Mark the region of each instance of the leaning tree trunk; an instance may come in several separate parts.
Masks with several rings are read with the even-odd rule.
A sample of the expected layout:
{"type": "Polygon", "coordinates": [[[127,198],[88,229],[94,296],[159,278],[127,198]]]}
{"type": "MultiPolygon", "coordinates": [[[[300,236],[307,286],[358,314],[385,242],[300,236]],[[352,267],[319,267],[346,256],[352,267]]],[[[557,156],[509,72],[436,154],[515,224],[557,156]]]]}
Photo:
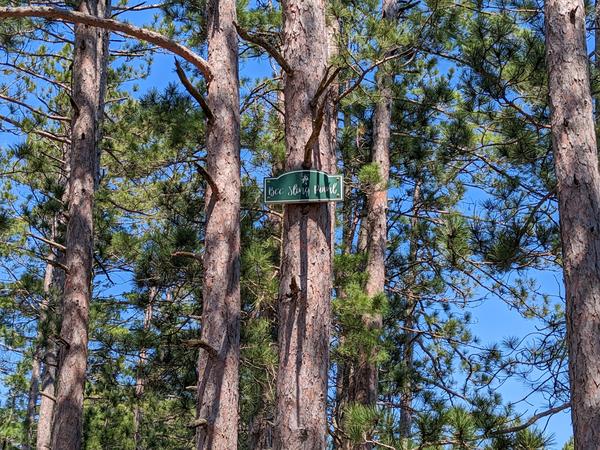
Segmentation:
{"type": "Polygon", "coordinates": [[[547,63],[549,74],[549,92],[551,107],[551,123],[560,217],[564,279],[566,290],[566,315],[572,414],[575,449],[596,449],[600,440],[600,341],[597,336],[600,322],[600,180],[585,36],[585,8],[582,0],[548,0],[545,5],[547,63]]]}
{"type": "Polygon", "coordinates": [[[208,59],[214,78],[208,85],[207,103],[212,115],[207,124],[207,173],[211,179],[207,186],[202,328],[201,339],[203,344],[198,361],[198,417],[196,443],[197,449],[237,449],[240,318],[240,182],[238,40],[234,24],[236,19],[236,4],[234,0],[209,0],[207,13],[208,59]]]}
{"type": "MultiPolygon", "coordinates": [[[[82,443],[83,401],[87,359],[89,304],[91,299],[91,286],[93,251],[93,205],[98,173],[100,125],[102,119],[108,51],[108,32],[85,25],[75,25],[75,35],[72,85],[73,117],[72,124],[69,187],[69,211],[66,238],[65,262],[67,269],[64,290],[62,310],[63,316],[60,335],[61,346],[52,436],[52,450],[75,450],[80,448],[82,443]]],[[[78,11],[101,17],[107,17],[110,13],[110,3],[106,0],[87,0],[80,4],[78,11]]]]}
{"type": "MultiPolygon", "coordinates": [[[[285,206],[283,245],[279,298],[279,366],[277,382],[275,449],[326,449],[326,410],[331,310],[332,268],[334,210],[330,203],[301,205],[289,204],[285,206]]],[[[320,130],[318,104],[327,98],[314,99],[320,84],[325,75],[329,52],[324,0],[286,0],[282,2],[283,18],[283,50],[289,69],[284,78],[286,150],[286,171],[307,168],[305,150],[315,127],[317,139],[313,139],[314,144],[310,148],[310,167],[330,173],[335,170],[335,156],[328,124],[320,130]]]]}

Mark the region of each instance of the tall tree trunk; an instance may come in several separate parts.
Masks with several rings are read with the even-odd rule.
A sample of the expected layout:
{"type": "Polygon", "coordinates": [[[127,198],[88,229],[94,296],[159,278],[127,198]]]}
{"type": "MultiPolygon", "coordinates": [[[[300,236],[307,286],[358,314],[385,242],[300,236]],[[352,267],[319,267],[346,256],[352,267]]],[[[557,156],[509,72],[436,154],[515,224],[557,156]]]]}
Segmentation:
{"type": "MultiPolygon", "coordinates": [[[[289,204],[285,206],[283,250],[280,281],[278,322],[279,362],[277,385],[275,449],[326,449],[326,410],[331,310],[332,268],[334,209],[330,203],[315,204],[289,204]]],[[[282,2],[283,18],[283,54],[292,71],[284,76],[286,149],[287,153],[286,166],[287,171],[302,169],[306,146],[313,131],[313,118],[318,118],[315,97],[319,86],[325,75],[329,52],[324,0],[286,0],[282,2]]],[[[331,173],[335,170],[335,155],[327,125],[319,131],[319,136],[311,150],[311,168],[331,173]]]]}
{"type": "MultiPolygon", "coordinates": [[[[134,424],[133,428],[134,434],[134,445],[136,450],[144,449],[141,444],[142,438],[141,430],[142,412],[141,404],[145,386],[146,378],[144,372],[146,364],[147,354],[147,348],[142,346],[138,355],[138,363],[136,373],[135,395],[134,420],[134,424]]],[[[144,332],[148,332],[152,324],[153,308],[157,293],[157,289],[154,286],[149,289],[149,294],[148,302],[145,308],[144,313],[143,328],[144,332]]]]}
{"type": "MultiPolygon", "coordinates": [[[[44,307],[41,311],[40,322],[43,328],[43,349],[44,353],[42,359],[43,368],[41,379],[40,401],[36,441],[36,450],[45,450],[50,448],[52,435],[52,426],[55,403],[55,397],[56,377],[58,365],[58,344],[57,339],[59,332],[59,320],[61,316],[62,300],[64,290],[65,272],[60,266],[65,264],[64,252],[60,250],[55,250],[47,256],[51,262],[47,264],[44,283],[45,291],[44,307]]],[[[66,221],[65,211],[60,211],[54,217],[51,226],[51,240],[59,242],[64,236],[62,231],[66,221]]],[[[67,161],[70,150],[69,145],[63,145],[64,170],[59,178],[59,183],[63,186],[67,186],[70,165],[67,161]]],[[[66,188],[61,199],[64,204],[68,204],[68,191],[66,188]]]]}
{"type": "Polygon", "coordinates": [[[240,319],[240,181],[238,39],[234,24],[236,19],[236,4],[234,0],[209,0],[207,28],[208,38],[208,60],[214,78],[208,85],[207,102],[214,118],[207,123],[207,171],[220,192],[215,192],[212,186],[207,186],[202,328],[201,339],[206,345],[200,352],[198,363],[198,406],[197,449],[237,449],[240,319]]]}
{"type": "MultiPolygon", "coordinates": [[[[370,162],[377,165],[379,177],[378,183],[370,188],[366,196],[366,216],[361,227],[361,233],[366,240],[367,263],[366,270],[368,277],[365,287],[365,292],[370,298],[385,292],[385,254],[387,246],[387,193],[389,178],[389,151],[391,131],[392,89],[393,76],[386,73],[383,66],[376,77],[378,98],[373,115],[373,143],[370,162]]],[[[359,359],[352,371],[349,381],[349,402],[375,407],[378,396],[378,368],[374,360],[378,348],[366,349],[359,355],[359,359]]],[[[383,20],[396,20],[398,6],[396,0],[383,0],[382,9],[383,20]]],[[[363,315],[362,321],[366,329],[380,330],[382,326],[382,316],[378,313],[363,315]]],[[[341,448],[372,449],[372,443],[353,444],[346,441],[341,448]]]]}
{"type": "Polygon", "coordinates": [[[566,290],[566,315],[572,414],[575,449],[596,449],[600,440],[600,396],[597,389],[600,384],[600,341],[597,336],[600,325],[600,208],[600,180],[585,36],[585,8],[582,0],[548,0],[545,5],[547,63],[549,74],[549,92],[551,107],[551,122],[561,229],[564,278],[566,290]]]}
{"type": "MultiPolygon", "coordinates": [[[[67,269],[65,281],[62,310],[63,316],[60,335],[61,344],[58,377],[52,435],[52,450],[75,450],[81,447],[83,416],[83,401],[87,359],[89,305],[91,298],[91,285],[93,254],[93,210],[94,194],[98,179],[100,123],[102,119],[108,55],[108,32],[85,25],[75,25],[75,37],[72,88],[72,96],[74,112],[72,124],[69,187],[69,211],[66,238],[65,262],[67,269]]],[[[110,3],[106,0],[85,0],[78,6],[80,12],[107,18],[110,13],[110,3]]]]}
{"type": "Polygon", "coordinates": [[[413,410],[412,406],[413,398],[413,385],[410,377],[414,367],[414,345],[415,333],[409,330],[414,328],[417,319],[415,311],[418,299],[417,295],[415,291],[418,278],[418,268],[416,263],[418,256],[419,249],[418,240],[418,216],[421,204],[421,178],[417,176],[413,193],[412,204],[412,217],[410,221],[408,267],[412,267],[406,284],[405,297],[406,303],[404,321],[405,332],[402,356],[403,362],[407,368],[406,372],[409,377],[404,383],[400,396],[400,412],[399,433],[400,437],[406,439],[410,439],[413,419],[413,410]]]}
{"type": "MultiPolygon", "coordinates": [[[[55,386],[58,363],[58,347],[56,338],[58,334],[58,311],[60,307],[60,301],[63,291],[65,275],[63,270],[49,264],[46,269],[46,280],[51,276],[51,283],[47,292],[48,298],[47,307],[42,311],[43,315],[40,319],[44,325],[44,332],[45,336],[44,343],[43,368],[41,380],[40,401],[36,442],[36,450],[46,450],[50,448],[51,442],[53,416],[55,405],[55,386]]],[[[63,254],[51,257],[58,261],[63,260],[63,254]]]]}
{"type": "MultiPolygon", "coordinates": [[[[54,378],[56,366],[55,317],[53,310],[57,304],[56,292],[62,287],[62,271],[49,262],[46,266],[43,286],[44,296],[40,304],[40,308],[34,354],[32,364],[32,370],[28,400],[26,423],[26,444],[25,448],[30,449],[33,441],[33,425],[35,421],[35,416],[38,395],[41,395],[38,430],[36,440],[36,445],[38,449],[48,448],[50,443],[52,413],[54,406],[54,378]],[[44,365],[44,370],[42,375],[42,361],[44,365]],[[40,391],[40,381],[42,389],[40,391]]],[[[55,261],[59,259],[52,250],[47,258],[51,261],[55,261]]],[[[52,232],[51,240],[55,240],[56,233],[52,232]]]]}
{"type": "MultiPolygon", "coordinates": [[[[600,77],[600,0],[596,0],[594,7],[594,67],[596,70],[596,77],[600,77]]],[[[600,92],[596,93],[596,97],[594,101],[594,108],[596,111],[596,125],[600,120],[600,92]]]]}
{"type": "MultiPolygon", "coordinates": [[[[41,343],[43,338],[42,333],[42,327],[38,325],[38,330],[35,342],[34,343],[34,350],[32,358],[32,364],[29,390],[28,395],[27,409],[25,421],[25,445],[23,446],[24,450],[30,450],[33,439],[33,426],[35,422],[35,417],[37,404],[37,400],[39,392],[41,361],[42,353],[43,349],[41,343]]],[[[41,304],[39,309],[42,309],[41,304]]]]}

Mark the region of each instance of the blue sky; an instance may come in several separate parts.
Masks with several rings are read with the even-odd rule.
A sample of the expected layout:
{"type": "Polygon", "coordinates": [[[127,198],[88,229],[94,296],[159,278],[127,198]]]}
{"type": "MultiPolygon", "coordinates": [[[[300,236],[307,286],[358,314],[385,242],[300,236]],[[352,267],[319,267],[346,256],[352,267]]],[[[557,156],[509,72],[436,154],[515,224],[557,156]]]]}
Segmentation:
{"type": "MultiPolygon", "coordinates": [[[[480,295],[485,298],[473,311],[474,322],[473,327],[474,334],[480,337],[482,344],[498,342],[509,336],[523,336],[535,330],[537,324],[533,321],[521,318],[518,314],[499,298],[491,294],[481,292],[480,295]]],[[[171,82],[178,82],[174,71],[173,56],[164,54],[159,54],[154,57],[151,74],[147,79],[136,82],[140,85],[139,95],[143,94],[152,88],[161,90],[171,82]]],[[[546,430],[554,434],[555,438],[555,444],[553,448],[560,449],[571,435],[570,417],[568,411],[553,416],[547,423],[543,420],[539,422],[540,427],[546,426],[546,430]]],[[[543,291],[554,296],[560,296],[564,291],[562,283],[562,276],[559,272],[532,273],[543,291]]],[[[242,61],[240,69],[241,77],[258,78],[270,75],[271,69],[268,64],[261,63],[255,60],[242,61]]],[[[516,401],[520,399],[528,392],[528,388],[518,382],[510,382],[502,386],[499,391],[507,401],[516,401]]],[[[524,413],[524,419],[537,412],[544,410],[547,406],[541,396],[531,396],[527,404],[519,404],[518,409],[524,413]]],[[[15,137],[6,133],[0,133],[0,145],[15,142],[15,137]]],[[[136,22],[143,22],[150,17],[150,13],[136,17],[136,22]]],[[[123,286],[109,290],[110,294],[115,294],[123,288],[123,286]]],[[[478,202],[475,197],[464,199],[468,202],[478,202]]],[[[126,284],[130,281],[123,277],[120,282],[126,284]]],[[[117,274],[115,280],[122,278],[117,274]]]]}

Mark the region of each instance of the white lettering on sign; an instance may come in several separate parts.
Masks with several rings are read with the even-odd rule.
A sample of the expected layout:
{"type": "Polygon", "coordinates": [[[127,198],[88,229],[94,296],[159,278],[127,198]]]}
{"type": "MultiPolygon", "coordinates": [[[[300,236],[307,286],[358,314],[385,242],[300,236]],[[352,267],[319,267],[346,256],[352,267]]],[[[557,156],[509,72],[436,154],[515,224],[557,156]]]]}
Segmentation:
{"type": "Polygon", "coordinates": [[[314,194],[327,194],[325,193],[337,194],[337,184],[332,184],[334,185],[323,186],[319,185],[315,185],[314,188],[314,194]]]}
{"type": "Polygon", "coordinates": [[[281,195],[283,190],[282,188],[274,188],[270,186],[268,189],[268,195],[272,197],[274,196],[281,195]]]}

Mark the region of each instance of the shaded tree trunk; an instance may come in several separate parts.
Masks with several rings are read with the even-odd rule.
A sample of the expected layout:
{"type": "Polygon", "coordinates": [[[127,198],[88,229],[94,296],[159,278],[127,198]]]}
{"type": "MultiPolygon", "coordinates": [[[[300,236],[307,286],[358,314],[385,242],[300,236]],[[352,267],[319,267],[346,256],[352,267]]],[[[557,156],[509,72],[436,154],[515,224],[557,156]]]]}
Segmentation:
{"type": "MultiPolygon", "coordinates": [[[[36,442],[36,450],[45,450],[50,448],[52,433],[52,424],[55,405],[55,398],[56,376],[58,364],[58,347],[57,343],[58,327],[58,311],[60,307],[60,297],[62,296],[65,276],[64,271],[49,264],[46,269],[45,284],[50,276],[52,280],[47,294],[49,299],[40,319],[44,325],[44,331],[45,337],[44,342],[43,369],[41,380],[40,401],[36,442]]],[[[54,258],[59,261],[63,258],[61,254],[54,258]]]]}
{"type": "MultiPolygon", "coordinates": [[[[146,381],[144,370],[145,370],[147,355],[147,348],[142,346],[138,355],[138,364],[136,372],[135,397],[136,403],[134,409],[134,445],[136,450],[142,450],[142,436],[141,432],[142,412],[141,404],[146,381]]],[[[151,326],[152,322],[154,302],[156,298],[157,292],[156,287],[151,287],[149,291],[149,299],[144,311],[143,328],[144,332],[148,332],[151,326]]]]}
{"type": "MultiPolygon", "coordinates": [[[[594,7],[594,66],[596,70],[596,77],[600,76],[600,0],[596,0],[594,7]]],[[[596,97],[594,101],[594,108],[596,111],[596,125],[600,120],[600,93],[596,93],[596,97]]]]}
{"type": "MultiPolygon", "coordinates": [[[[27,443],[25,448],[29,449],[33,440],[33,427],[37,404],[37,398],[41,394],[38,429],[35,441],[37,449],[44,449],[50,447],[52,415],[54,404],[54,380],[56,369],[56,314],[54,310],[58,303],[57,293],[62,289],[63,271],[49,262],[46,266],[43,286],[44,296],[40,305],[40,312],[32,368],[26,420],[26,435],[27,443]],[[41,370],[43,362],[44,367],[43,374],[41,370]]],[[[59,254],[58,258],[52,250],[47,258],[51,261],[55,261],[61,258],[59,254]]],[[[51,239],[55,240],[56,233],[52,233],[51,239]]]]}
{"type": "MultiPolygon", "coordinates": [[[[49,449],[51,444],[53,415],[55,404],[56,377],[58,365],[58,344],[57,339],[59,332],[59,319],[61,315],[62,300],[64,289],[65,271],[54,263],[65,264],[64,252],[59,250],[49,252],[48,259],[53,262],[46,266],[44,285],[45,298],[43,307],[40,313],[40,323],[43,328],[42,332],[43,338],[42,345],[43,349],[40,400],[36,441],[37,450],[49,449]]],[[[64,226],[66,222],[66,215],[62,210],[53,219],[51,226],[51,241],[64,241],[64,226]]],[[[70,149],[66,144],[63,148],[64,169],[59,179],[61,186],[67,186],[69,170],[68,156],[70,149]]],[[[68,204],[68,191],[66,188],[61,199],[64,204],[68,204]]]]}
{"type": "Polygon", "coordinates": [[[410,222],[408,267],[411,267],[409,278],[406,284],[405,299],[406,304],[404,320],[405,332],[402,356],[402,360],[406,367],[406,371],[408,378],[404,383],[400,396],[400,413],[399,432],[400,438],[410,439],[413,419],[413,411],[412,404],[414,396],[413,390],[414,388],[411,378],[414,367],[414,341],[416,337],[414,332],[410,331],[415,326],[417,319],[415,311],[418,299],[416,292],[416,286],[418,278],[418,273],[417,262],[419,250],[418,241],[418,218],[421,202],[421,180],[417,177],[414,188],[412,201],[413,205],[412,210],[412,217],[410,222]]]}
{"type": "Polygon", "coordinates": [[[600,211],[600,180],[585,36],[585,8],[582,0],[548,0],[545,5],[547,63],[549,74],[549,92],[551,107],[551,122],[561,230],[564,278],[566,290],[566,315],[572,414],[575,449],[596,449],[600,440],[600,397],[597,392],[600,381],[600,341],[597,336],[600,325],[600,211]]]}
{"type": "Polygon", "coordinates": [[[23,446],[24,450],[30,450],[33,439],[33,426],[35,422],[35,418],[40,379],[42,350],[41,342],[43,338],[42,333],[42,329],[39,325],[36,338],[34,352],[32,358],[32,363],[26,415],[24,426],[25,426],[25,445],[23,446]]]}
{"type": "MultiPolygon", "coordinates": [[[[285,207],[282,263],[281,268],[278,317],[279,367],[277,382],[275,449],[326,449],[327,421],[326,417],[327,383],[331,310],[332,268],[334,209],[330,203],[315,204],[289,204],[285,207]]],[[[287,0],[282,3],[283,17],[283,52],[291,71],[284,76],[286,149],[286,170],[290,171],[304,168],[305,148],[313,131],[313,119],[318,119],[315,96],[326,71],[329,54],[328,36],[325,14],[325,2],[321,0],[287,0]]],[[[326,121],[310,151],[311,168],[331,173],[335,170],[335,157],[329,125],[326,121]]],[[[317,101],[327,101],[325,97],[317,101]]]]}
{"type": "Polygon", "coordinates": [[[201,339],[206,345],[200,351],[198,363],[198,423],[196,441],[196,449],[237,449],[240,319],[240,180],[238,42],[237,32],[234,26],[236,18],[236,5],[234,0],[209,0],[207,7],[208,60],[214,78],[208,85],[207,102],[214,118],[207,123],[207,171],[220,191],[216,193],[211,185],[207,186],[202,328],[201,339]]]}
{"type": "MultiPolygon", "coordinates": [[[[69,210],[66,237],[65,263],[67,270],[65,281],[62,310],[63,316],[60,335],[61,344],[52,435],[52,450],[74,450],[82,447],[83,401],[87,359],[89,305],[91,298],[91,285],[93,254],[93,206],[95,189],[98,181],[100,125],[102,118],[108,54],[108,32],[85,25],[75,25],[75,37],[72,86],[73,114],[72,124],[69,187],[69,210]]],[[[105,0],[87,0],[80,4],[78,11],[100,17],[107,17],[110,13],[110,4],[105,0]]]]}
{"type": "MultiPolygon", "coordinates": [[[[383,66],[377,75],[377,93],[378,97],[373,116],[373,143],[370,162],[377,165],[379,176],[378,183],[370,188],[366,197],[367,214],[361,227],[361,233],[366,242],[367,261],[366,270],[368,277],[365,287],[365,292],[370,298],[385,292],[385,254],[387,246],[387,195],[390,162],[389,153],[391,130],[392,90],[393,76],[386,73],[383,66]]],[[[348,391],[349,403],[356,403],[368,406],[375,406],[378,396],[378,368],[374,360],[379,348],[362,350],[355,368],[351,368],[348,391]]],[[[384,20],[396,20],[398,6],[396,0],[383,0],[382,11],[384,20]]],[[[367,329],[380,330],[382,326],[382,318],[380,314],[374,313],[362,316],[362,322],[367,329]]],[[[343,443],[342,448],[371,449],[373,445],[369,443],[355,444],[347,441],[343,443]]]]}

